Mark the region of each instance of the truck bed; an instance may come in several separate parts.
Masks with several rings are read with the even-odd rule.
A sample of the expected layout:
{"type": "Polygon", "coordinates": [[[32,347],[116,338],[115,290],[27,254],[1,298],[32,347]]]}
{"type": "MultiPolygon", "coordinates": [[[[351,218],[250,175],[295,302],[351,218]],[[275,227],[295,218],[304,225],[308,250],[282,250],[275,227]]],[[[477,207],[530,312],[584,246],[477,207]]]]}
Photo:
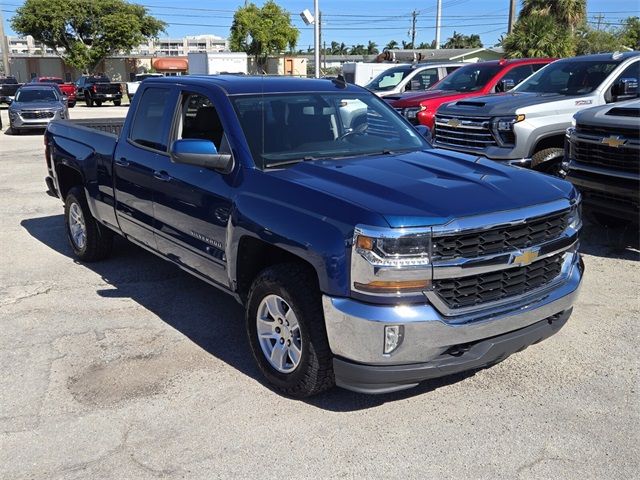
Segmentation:
{"type": "Polygon", "coordinates": [[[118,137],[124,124],[125,118],[105,118],[103,119],[90,119],[68,120],[63,123],[69,123],[73,125],[101,131],[112,135],[118,137]]]}

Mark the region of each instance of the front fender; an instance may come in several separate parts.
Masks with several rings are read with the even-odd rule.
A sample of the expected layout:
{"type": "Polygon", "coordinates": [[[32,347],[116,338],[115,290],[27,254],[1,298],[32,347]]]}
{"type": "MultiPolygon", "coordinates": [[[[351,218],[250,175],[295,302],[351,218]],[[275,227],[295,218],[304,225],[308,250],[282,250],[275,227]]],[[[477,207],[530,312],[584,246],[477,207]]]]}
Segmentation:
{"type": "Polygon", "coordinates": [[[285,203],[271,197],[251,194],[245,194],[238,198],[231,215],[227,237],[227,246],[234,246],[227,253],[230,282],[234,283],[237,278],[237,256],[240,239],[245,236],[256,238],[286,251],[304,260],[313,266],[317,274],[320,288],[323,293],[338,296],[347,296],[349,292],[349,278],[350,248],[353,226],[336,221],[289,203],[285,203]]]}

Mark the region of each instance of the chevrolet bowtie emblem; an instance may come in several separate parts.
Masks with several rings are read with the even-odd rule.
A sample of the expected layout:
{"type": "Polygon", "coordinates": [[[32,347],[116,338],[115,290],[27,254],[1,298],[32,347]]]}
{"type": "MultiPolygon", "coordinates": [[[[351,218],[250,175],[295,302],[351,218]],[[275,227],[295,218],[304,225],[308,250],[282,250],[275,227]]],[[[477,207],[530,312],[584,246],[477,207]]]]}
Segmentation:
{"type": "Polygon", "coordinates": [[[447,125],[455,128],[459,126],[461,123],[461,121],[460,120],[456,118],[453,118],[448,120],[447,125]]]}
{"type": "Polygon", "coordinates": [[[537,259],[539,254],[538,251],[528,250],[523,252],[519,255],[514,256],[512,263],[521,265],[525,266],[530,264],[537,259]]]}
{"type": "Polygon", "coordinates": [[[627,140],[618,136],[610,136],[601,140],[601,143],[613,148],[618,148],[623,145],[627,142],[627,140]]]}

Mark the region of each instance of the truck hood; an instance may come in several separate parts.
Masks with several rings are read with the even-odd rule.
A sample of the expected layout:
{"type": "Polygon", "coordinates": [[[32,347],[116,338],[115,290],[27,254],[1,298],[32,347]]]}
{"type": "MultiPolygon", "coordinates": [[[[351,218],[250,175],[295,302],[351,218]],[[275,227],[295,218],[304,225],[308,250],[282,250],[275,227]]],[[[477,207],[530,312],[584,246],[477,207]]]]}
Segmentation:
{"type": "Polygon", "coordinates": [[[456,100],[456,99],[468,97],[469,93],[462,93],[454,91],[439,90],[430,91],[417,93],[410,93],[394,96],[388,96],[384,98],[393,108],[401,108],[413,106],[418,106],[422,101],[429,100],[438,99],[440,103],[456,100]]]}
{"type": "Polygon", "coordinates": [[[301,163],[277,173],[291,182],[351,203],[383,216],[391,227],[410,227],[443,224],[455,218],[521,208],[569,197],[574,193],[571,184],[557,178],[467,155],[439,149],[431,149],[401,154],[371,156],[348,159],[322,160],[301,163]]]}
{"type": "Polygon", "coordinates": [[[586,109],[579,112],[574,116],[578,124],[595,125],[603,127],[623,127],[637,130],[638,126],[638,119],[640,116],[640,100],[635,99],[628,101],[620,102],[586,109]]]}
{"type": "Polygon", "coordinates": [[[545,111],[564,110],[568,108],[574,108],[578,106],[590,105],[593,101],[591,96],[576,97],[557,94],[520,93],[514,92],[500,94],[486,95],[466,100],[466,98],[444,106],[437,112],[442,114],[492,116],[515,115],[516,109],[520,113],[526,113],[526,107],[535,106],[536,114],[545,111]]]}

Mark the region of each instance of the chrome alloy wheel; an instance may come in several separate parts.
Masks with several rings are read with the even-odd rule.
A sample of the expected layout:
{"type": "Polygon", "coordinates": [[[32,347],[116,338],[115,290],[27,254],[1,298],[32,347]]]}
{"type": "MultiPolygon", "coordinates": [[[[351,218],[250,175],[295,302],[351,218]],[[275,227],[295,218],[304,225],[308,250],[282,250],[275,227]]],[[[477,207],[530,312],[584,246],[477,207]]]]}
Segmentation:
{"type": "Polygon", "coordinates": [[[257,310],[256,318],[258,339],[263,353],[273,368],[282,373],[290,373],[295,370],[300,363],[302,352],[302,342],[300,328],[295,312],[284,299],[277,295],[272,294],[263,298],[257,310]]]}
{"type": "Polygon", "coordinates": [[[87,232],[84,217],[80,205],[77,203],[72,203],[69,208],[68,223],[71,239],[73,243],[78,250],[81,250],[85,247],[87,238],[87,232]]]}

